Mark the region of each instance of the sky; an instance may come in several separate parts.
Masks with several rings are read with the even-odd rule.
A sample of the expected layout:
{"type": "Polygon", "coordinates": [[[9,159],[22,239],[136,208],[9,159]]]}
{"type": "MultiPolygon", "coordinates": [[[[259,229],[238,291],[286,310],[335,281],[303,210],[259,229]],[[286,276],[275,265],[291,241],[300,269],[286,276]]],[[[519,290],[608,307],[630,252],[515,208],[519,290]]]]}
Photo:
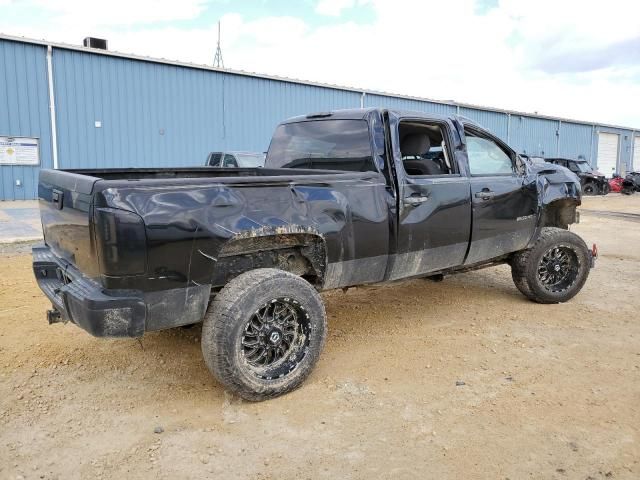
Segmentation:
{"type": "Polygon", "coordinates": [[[179,0],[115,0],[95,2],[86,0],[0,0],[0,33],[79,45],[86,36],[108,38],[110,50],[211,65],[215,54],[218,19],[222,26],[222,48],[224,64],[227,68],[434,99],[454,101],[640,128],[640,2],[636,0],[527,0],[179,0]]]}

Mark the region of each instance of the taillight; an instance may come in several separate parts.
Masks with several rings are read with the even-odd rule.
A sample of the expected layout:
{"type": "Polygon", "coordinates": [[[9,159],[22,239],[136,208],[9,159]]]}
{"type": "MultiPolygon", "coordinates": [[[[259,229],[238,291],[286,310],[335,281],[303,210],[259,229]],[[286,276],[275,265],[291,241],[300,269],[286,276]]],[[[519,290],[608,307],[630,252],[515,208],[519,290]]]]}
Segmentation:
{"type": "Polygon", "coordinates": [[[96,208],[95,213],[95,222],[96,244],[101,273],[105,275],[116,276],[142,274],[146,269],[146,238],[144,221],[139,215],[128,211],[110,208],[96,208]]]}

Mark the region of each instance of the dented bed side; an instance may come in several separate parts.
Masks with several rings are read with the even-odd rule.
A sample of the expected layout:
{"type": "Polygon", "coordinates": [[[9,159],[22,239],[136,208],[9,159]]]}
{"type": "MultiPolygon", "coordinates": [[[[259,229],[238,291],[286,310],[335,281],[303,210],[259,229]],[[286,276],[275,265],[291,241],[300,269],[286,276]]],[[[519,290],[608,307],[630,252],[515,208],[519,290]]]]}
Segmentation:
{"type": "Polygon", "coordinates": [[[382,281],[386,265],[384,261],[374,268],[357,271],[335,267],[345,262],[359,263],[373,257],[386,257],[389,251],[389,211],[383,200],[385,192],[384,176],[376,173],[334,174],[315,175],[313,179],[240,183],[234,182],[181,186],[171,183],[150,187],[133,183],[113,187],[109,181],[96,183],[95,204],[134,212],[142,218],[145,227],[147,270],[144,277],[103,277],[106,288],[138,288],[148,292],[210,284],[213,288],[221,287],[234,277],[246,270],[268,266],[278,266],[312,278],[319,288],[334,288],[349,284],[382,281]]]}

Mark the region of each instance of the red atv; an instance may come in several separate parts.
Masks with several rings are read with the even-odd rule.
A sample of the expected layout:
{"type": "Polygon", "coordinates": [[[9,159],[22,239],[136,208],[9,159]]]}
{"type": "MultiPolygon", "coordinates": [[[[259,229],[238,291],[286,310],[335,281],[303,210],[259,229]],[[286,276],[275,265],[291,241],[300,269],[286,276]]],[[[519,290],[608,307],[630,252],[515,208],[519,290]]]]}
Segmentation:
{"type": "Polygon", "coordinates": [[[617,174],[614,174],[612,179],[609,180],[609,185],[612,192],[620,193],[624,194],[629,195],[633,194],[635,190],[635,182],[628,178],[624,178],[617,174]]]}

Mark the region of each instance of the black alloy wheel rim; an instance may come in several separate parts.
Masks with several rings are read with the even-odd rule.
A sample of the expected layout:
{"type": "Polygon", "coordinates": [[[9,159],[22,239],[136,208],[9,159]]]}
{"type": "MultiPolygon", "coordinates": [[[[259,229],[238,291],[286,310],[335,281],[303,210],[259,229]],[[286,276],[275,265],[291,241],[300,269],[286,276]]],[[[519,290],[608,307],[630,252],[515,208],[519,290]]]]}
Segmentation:
{"type": "Polygon", "coordinates": [[[539,263],[537,272],[540,283],[548,290],[552,292],[563,292],[569,289],[575,282],[578,276],[579,266],[579,260],[574,250],[568,246],[554,246],[547,251],[542,257],[539,263]]]}
{"type": "Polygon", "coordinates": [[[274,299],[262,305],[250,318],[246,324],[242,335],[241,344],[243,357],[251,372],[257,377],[269,380],[283,377],[293,371],[299,364],[307,353],[310,337],[310,324],[308,312],[295,300],[286,297],[274,299]]]}
{"type": "Polygon", "coordinates": [[[583,190],[586,195],[590,195],[594,194],[595,190],[593,185],[586,185],[583,190]]]}

